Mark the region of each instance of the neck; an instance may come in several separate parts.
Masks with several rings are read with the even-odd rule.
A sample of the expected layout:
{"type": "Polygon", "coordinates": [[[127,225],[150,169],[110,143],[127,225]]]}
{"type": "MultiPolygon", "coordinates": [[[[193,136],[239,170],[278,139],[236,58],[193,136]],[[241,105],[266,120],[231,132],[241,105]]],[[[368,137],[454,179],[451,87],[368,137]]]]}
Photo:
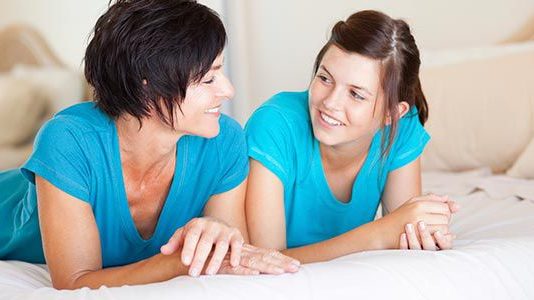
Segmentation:
{"type": "Polygon", "coordinates": [[[331,146],[320,143],[321,157],[325,170],[344,170],[348,168],[361,167],[367,156],[372,139],[366,139],[364,140],[360,140],[344,144],[331,146]]]}
{"type": "Polygon", "coordinates": [[[139,122],[135,117],[129,116],[121,116],[116,121],[116,125],[119,138],[119,142],[121,154],[121,162],[123,166],[131,170],[141,178],[148,176],[155,178],[162,173],[167,166],[175,161],[176,153],[176,142],[184,135],[174,131],[155,118],[144,118],[142,128],[139,122]]]}

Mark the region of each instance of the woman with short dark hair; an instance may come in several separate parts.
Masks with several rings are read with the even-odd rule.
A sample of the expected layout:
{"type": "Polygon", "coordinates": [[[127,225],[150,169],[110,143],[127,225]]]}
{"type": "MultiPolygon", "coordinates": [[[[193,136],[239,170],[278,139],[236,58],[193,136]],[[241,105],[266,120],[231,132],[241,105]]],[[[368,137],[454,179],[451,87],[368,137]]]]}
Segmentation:
{"type": "Polygon", "coordinates": [[[0,216],[3,221],[0,227],[0,258],[22,260],[35,263],[47,262],[54,287],[70,289],[82,287],[116,286],[161,281],[183,274],[247,274],[295,272],[299,263],[278,253],[244,244],[248,239],[244,211],[244,197],[248,167],[244,135],[238,123],[220,113],[221,104],[233,96],[233,87],[223,73],[223,50],[226,40],[225,30],[218,16],[210,9],[194,1],[178,0],[119,0],[97,21],[92,39],[87,48],[85,59],[85,75],[95,91],[96,101],[74,105],[58,113],[42,127],[35,141],[34,152],[21,169],[0,173],[0,216]]]}

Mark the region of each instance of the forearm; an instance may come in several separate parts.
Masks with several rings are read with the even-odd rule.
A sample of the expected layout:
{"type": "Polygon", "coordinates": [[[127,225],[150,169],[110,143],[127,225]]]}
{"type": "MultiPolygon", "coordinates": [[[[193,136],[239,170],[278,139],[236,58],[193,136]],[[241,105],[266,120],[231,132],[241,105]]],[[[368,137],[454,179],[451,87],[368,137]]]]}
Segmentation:
{"type": "Polygon", "coordinates": [[[310,263],[330,260],[342,256],[362,251],[390,249],[398,249],[400,233],[402,229],[389,220],[384,218],[374,221],[363,225],[341,235],[325,241],[301,247],[282,250],[282,253],[298,260],[302,263],[310,263]]]}
{"type": "Polygon", "coordinates": [[[104,285],[110,287],[126,285],[134,285],[165,281],[174,277],[187,274],[189,268],[181,263],[180,256],[181,250],[174,254],[168,255],[158,254],[144,260],[124,266],[106,268],[95,271],[87,271],[75,278],[70,284],[64,285],[58,285],[54,283],[54,288],[75,289],[83,287],[98,288],[104,285]]]}

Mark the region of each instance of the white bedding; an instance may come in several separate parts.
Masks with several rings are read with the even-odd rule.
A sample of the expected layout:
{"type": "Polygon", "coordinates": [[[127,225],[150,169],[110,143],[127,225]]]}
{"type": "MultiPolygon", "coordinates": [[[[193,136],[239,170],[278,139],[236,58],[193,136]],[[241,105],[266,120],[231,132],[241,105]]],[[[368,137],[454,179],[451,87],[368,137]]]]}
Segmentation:
{"type": "Polygon", "coordinates": [[[184,276],[163,283],[115,288],[104,287],[97,290],[56,291],[52,289],[48,273],[44,266],[12,261],[0,261],[0,299],[9,299],[213,299],[411,299],[534,299],[534,181],[519,180],[500,176],[491,176],[485,169],[474,172],[458,174],[429,173],[424,175],[425,190],[453,195],[462,207],[460,212],[453,219],[452,229],[458,236],[454,250],[436,252],[391,250],[366,252],[346,256],[330,262],[305,265],[297,274],[246,277],[230,276],[203,276],[196,279],[184,276]]]}

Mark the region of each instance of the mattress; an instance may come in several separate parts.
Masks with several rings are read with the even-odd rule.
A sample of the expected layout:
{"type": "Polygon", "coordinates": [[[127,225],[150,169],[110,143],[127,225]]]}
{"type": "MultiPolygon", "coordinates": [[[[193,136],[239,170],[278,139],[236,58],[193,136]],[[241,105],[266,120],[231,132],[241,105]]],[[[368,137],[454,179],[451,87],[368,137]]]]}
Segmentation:
{"type": "Polygon", "coordinates": [[[504,176],[494,176],[486,169],[463,173],[424,173],[423,178],[424,191],[442,194],[448,194],[461,205],[461,210],[453,217],[451,230],[458,235],[453,249],[439,252],[403,250],[368,251],[345,256],[328,262],[303,265],[299,273],[282,275],[236,276],[222,275],[193,278],[184,275],[165,282],[136,286],[126,286],[114,288],[102,287],[96,290],[82,289],[71,291],[59,291],[52,288],[49,275],[46,266],[14,261],[0,261],[0,299],[173,299],[373,299],[534,299],[534,181],[515,179],[504,176]]]}

